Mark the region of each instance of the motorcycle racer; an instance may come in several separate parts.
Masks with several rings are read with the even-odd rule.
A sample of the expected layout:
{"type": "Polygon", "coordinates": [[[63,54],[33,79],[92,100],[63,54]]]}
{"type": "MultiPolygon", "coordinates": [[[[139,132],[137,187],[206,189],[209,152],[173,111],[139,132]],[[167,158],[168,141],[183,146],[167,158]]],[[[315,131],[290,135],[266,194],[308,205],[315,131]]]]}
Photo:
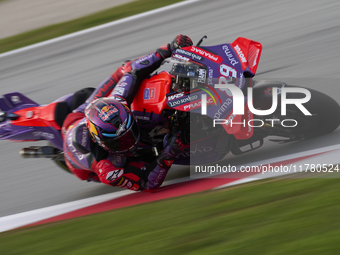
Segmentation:
{"type": "Polygon", "coordinates": [[[173,51],[179,48],[192,45],[191,39],[184,35],[179,35],[169,44],[163,45],[154,52],[126,63],[120,67],[94,91],[85,103],[69,114],[63,124],[62,131],[64,142],[63,148],[67,167],[81,180],[100,182],[113,186],[117,186],[131,190],[156,191],[162,183],[176,156],[184,150],[180,132],[171,135],[166,135],[163,143],[164,149],[156,159],[151,162],[144,160],[137,161],[129,157],[134,154],[139,144],[140,132],[135,118],[129,108],[142,80],[159,67],[163,60],[171,56],[173,51]]]}

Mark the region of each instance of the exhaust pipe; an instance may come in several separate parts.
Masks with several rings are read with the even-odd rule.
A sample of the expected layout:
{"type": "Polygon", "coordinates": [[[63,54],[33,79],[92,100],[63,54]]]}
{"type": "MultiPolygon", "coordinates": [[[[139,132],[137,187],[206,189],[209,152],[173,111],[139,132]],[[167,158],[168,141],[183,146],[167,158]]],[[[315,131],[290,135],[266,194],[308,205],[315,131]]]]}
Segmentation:
{"type": "Polygon", "coordinates": [[[50,146],[32,146],[30,147],[21,149],[20,151],[20,155],[24,158],[55,158],[61,155],[62,153],[62,151],[54,147],[50,146]]]}

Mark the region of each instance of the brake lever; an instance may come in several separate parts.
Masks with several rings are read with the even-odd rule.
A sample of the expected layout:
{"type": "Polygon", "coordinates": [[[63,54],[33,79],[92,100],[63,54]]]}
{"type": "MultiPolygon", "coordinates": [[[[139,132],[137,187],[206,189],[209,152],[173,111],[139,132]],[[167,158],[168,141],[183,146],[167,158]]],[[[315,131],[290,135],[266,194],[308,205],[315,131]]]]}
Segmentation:
{"type": "Polygon", "coordinates": [[[196,45],[196,47],[199,47],[202,42],[206,39],[207,39],[207,37],[205,34],[199,41],[196,45]]]}

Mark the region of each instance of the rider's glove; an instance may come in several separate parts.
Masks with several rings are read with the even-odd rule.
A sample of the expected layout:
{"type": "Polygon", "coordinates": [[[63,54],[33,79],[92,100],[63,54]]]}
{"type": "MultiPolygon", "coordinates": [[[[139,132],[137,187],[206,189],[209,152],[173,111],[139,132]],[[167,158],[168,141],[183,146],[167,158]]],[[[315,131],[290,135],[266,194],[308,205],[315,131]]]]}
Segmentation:
{"type": "Polygon", "coordinates": [[[175,39],[171,42],[170,47],[170,48],[172,52],[175,51],[175,50],[183,47],[192,46],[193,44],[192,40],[187,36],[185,35],[179,34],[181,35],[177,35],[175,39]]]}
{"type": "Polygon", "coordinates": [[[157,50],[158,55],[164,59],[170,57],[175,50],[183,47],[192,46],[193,44],[192,40],[187,36],[185,35],[179,34],[181,35],[177,35],[175,39],[169,44],[167,44],[163,46],[158,49],[157,50]]]}
{"type": "Polygon", "coordinates": [[[185,146],[184,145],[182,141],[182,137],[180,132],[176,133],[170,137],[167,134],[164,138],[164,141],[166,144],[164,149],[161,154],[157,159],[158,165],[164,168],[169,169],[177,156],[183,151],[185,146]]]}
{"type": "Polygon", "coordinates": [[[165,147],[161,154],[157,159],[157,164],[148,176],[148,181],[145,192],[155,192],[160,187],[164,180],[177,155],[181,153],[184,149],[184,144],[182,143],[181,134],[179,131],[170,137],[167,135],[164,139],[165,147]]]}

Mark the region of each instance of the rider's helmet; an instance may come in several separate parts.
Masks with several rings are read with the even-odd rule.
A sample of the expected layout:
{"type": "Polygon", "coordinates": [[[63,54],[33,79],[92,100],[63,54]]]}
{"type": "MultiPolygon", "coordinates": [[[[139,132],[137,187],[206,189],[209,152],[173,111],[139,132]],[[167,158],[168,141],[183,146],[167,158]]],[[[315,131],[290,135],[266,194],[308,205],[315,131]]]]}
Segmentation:
{"type": "Polygon", "coordinates": [[[124,105],[118,101],[111,98],[101,98],[94,101],[87,106],[85,110],[86,120],[86,125],[93,140],[100,146],[109,152],[122,155],[127,157],[132,155],[135,153],[139,143],[140,135],[139,129],[135,118],[127,106],[124,105]]]}

